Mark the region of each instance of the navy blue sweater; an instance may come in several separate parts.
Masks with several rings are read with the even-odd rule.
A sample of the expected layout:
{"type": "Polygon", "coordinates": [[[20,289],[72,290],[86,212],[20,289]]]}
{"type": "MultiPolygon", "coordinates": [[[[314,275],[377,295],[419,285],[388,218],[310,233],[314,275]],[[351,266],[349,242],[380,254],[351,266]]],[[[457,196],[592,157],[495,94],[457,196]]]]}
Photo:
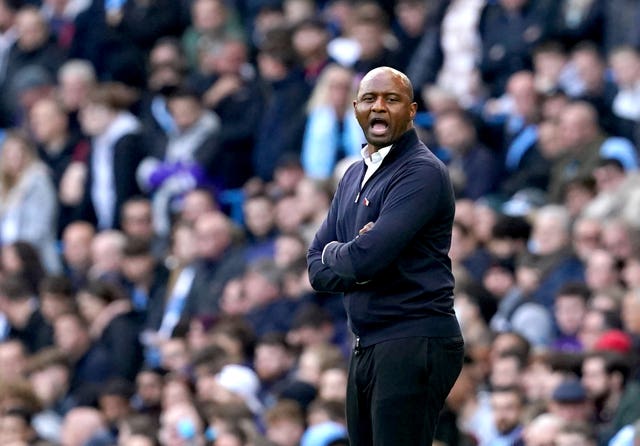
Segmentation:
{"type": "Polygon", "coordinates": [[[446,337],[459,335],[460,331],[453,309],[453,291],[454,281],[448,256],[455,205],[453,192],[446,168],[423,144],[413,129],[404,134],[393,146],[380,167],[361,189],[360,185],[367,169],[363,160],[350,166],[340,183],[326,219],[318,231],[308,251],[308,266],[311,283],[317,291],[343,292],[350,326],[362,345],[367,346],[386,340],[414,336],[446,337]],[[376,223],[372,229],[358,237],[358,231],[369,221],[376,223]],[[326,251],[322,262],[323,248],[332,241],[326,251]]]}

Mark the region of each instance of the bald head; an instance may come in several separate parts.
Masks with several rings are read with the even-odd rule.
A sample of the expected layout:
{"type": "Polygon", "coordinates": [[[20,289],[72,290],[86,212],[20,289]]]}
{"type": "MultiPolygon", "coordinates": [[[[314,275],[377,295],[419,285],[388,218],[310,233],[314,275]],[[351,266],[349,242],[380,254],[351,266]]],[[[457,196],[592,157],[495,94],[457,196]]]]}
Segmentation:
{"type": "Polygon", "coordinates": [[[64,446],[82,446],[93,436],[102,430],[106,428],[106,424],[100,411],[91,407],[77,407],[68,412],[64,419],[61,430],[61,444],[64,446]]]}
{"type": "Polygon", "coordinates": [[[408,131],[413,128],[413,120],[417,111],[417,104],[413,100],[413,91],[411,83],[405,74],[388,67],[379,67],[366,74],[360,83],[354,106],[356,117],[365,135],[370,153],[395,143],[408,131]]]}
{"type": "Polygon", "coordinates": [[[384,66],[382,67],[378,67],[373,69],[366,74],[360,82],[360,86],[358,90],[358,95],[360,94],[361,88],[364,83],[380,75],[390,76],[392,78],[397,79],[398,83],[404,87],[404,93],[408,96],[410,101],[413,101],[413,88],[411,82],[407,76],[403,73],[391,67],[384,66]]]}

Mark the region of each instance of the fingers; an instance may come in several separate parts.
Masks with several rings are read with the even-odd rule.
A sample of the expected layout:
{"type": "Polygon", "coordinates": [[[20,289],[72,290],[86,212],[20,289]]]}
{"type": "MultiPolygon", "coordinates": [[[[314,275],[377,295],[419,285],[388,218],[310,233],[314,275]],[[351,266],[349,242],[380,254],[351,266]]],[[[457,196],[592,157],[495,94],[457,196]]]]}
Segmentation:
{"type": "Polygon", "coordinates": [[[369,222],[363,226],[364,227],[359,230],[359,235],[361,235],[367,232],[373,228],[374,227],[374,223],[373,222],[369,222]]]}

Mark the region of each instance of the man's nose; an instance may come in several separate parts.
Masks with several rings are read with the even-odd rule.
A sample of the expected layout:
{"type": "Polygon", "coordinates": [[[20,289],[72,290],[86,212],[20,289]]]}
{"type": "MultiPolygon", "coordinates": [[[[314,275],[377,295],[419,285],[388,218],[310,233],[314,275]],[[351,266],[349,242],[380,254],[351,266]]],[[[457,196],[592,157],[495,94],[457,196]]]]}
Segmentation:
{"type": "Polygon", "coordinates": [[[372,106],[372,110],[379,111],[385,110],[386,108],[386,104],[384,99],[382,96],[378,96],[380,97],[377,97],[372,106]]]}

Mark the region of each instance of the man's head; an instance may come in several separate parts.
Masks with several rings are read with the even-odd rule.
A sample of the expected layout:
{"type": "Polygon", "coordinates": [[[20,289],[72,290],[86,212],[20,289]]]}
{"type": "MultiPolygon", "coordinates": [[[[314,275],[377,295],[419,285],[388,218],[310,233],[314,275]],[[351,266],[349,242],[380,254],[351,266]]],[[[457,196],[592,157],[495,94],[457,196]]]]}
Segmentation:
{"type": "Polygon", "coordinates": [[[504,435],[509,433],[519,425],[524,406],[524,398],[522,392],[516,387],[497,387],[491,393],[491,406],[493,413],[494,424],[499,432],[504,435]]]}
{"type": "Polygon", "coordinates": [[[617,399],[623,391],[627,376],[629,372],[629,366],[623,357],[618,354],[599,351],[601,352],[594,352],[586,356],[582,364],[582,375],[581,382],[586,391],[587,397],[598,404],[603,402],[613,395],[617,399]]]}
{"type": "Polygon", "coordinates": [[[400,138],[405,132],[413,127],[413,122],[417,109],[417,104],[413,100],[413,88],[407,76],[397,70],[387,67],[379,67],[366,74],[360,83],[354,105],[356,117],[365,134],[366,139],[371,147],[376,150],[392,144],[400,138]]]}

